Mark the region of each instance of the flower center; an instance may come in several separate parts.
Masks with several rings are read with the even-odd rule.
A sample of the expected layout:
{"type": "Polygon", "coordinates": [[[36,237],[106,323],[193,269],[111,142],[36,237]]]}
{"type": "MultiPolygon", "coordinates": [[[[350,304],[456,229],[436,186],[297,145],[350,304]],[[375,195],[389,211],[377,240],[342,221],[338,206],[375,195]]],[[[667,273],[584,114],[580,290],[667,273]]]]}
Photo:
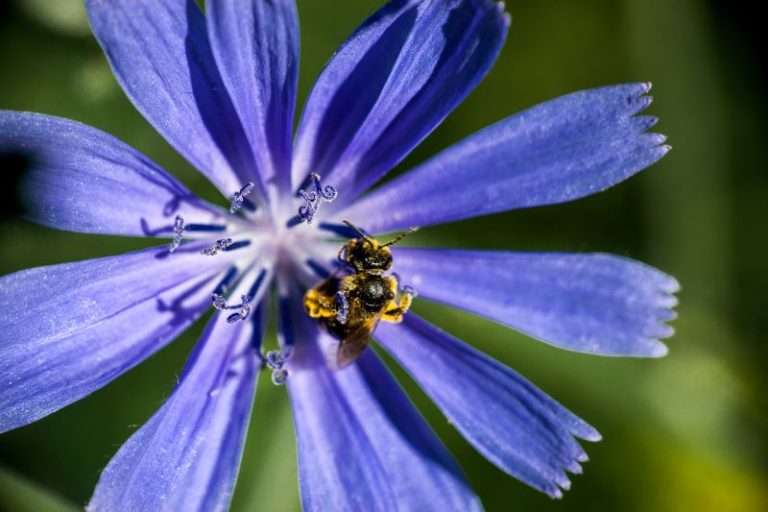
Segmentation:
{"type": "MultiPolygon", "coordinates": [[[[159,232],[171,232],[173,237],[168,248],[168,254],[191,250],[191,245],[185,251],[185,243],[193,239],[204,242],[203,248],[197,248],[201,258],[221,258],[226,253],[231,266],[211,292],[211,302],[214,309],[227,315],[225,320],[231,324],[246,321],[255,311],[275,278],[280,303],[290,295],[288,291],[297,282],[304,289],[314,285],[329,274],[329,262],[333,261],[338,248],[326,242],[329,236],[339,236],[338,226],[313,225],[322,203],[331,203],[339,194],[332,185],[323,186],[319,174],[311,173],[294,200],[301,204],[293,208],[294,215],[278,218],[272,210],[249,200],[256,186],[249,182],[231,196],[228,214],[223,213],[210,224],[187,223],[182,215],[176,215],[172,226],[164,228],[159,232]]],[[[273,370],[272,380],[277,385],[284,383],[288,375],[285,363],[290,357],[293,340],[281,339],[281,349],[262,355],[263,364],[273,370]]]]}

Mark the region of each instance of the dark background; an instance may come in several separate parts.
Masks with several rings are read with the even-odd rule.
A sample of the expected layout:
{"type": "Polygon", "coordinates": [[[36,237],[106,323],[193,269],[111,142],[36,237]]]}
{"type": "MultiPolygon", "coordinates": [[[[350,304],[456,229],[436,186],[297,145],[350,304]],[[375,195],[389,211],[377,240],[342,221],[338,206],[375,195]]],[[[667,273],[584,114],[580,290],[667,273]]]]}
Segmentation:
{"type": "MultiPolygon", "coordinates": [[[[421,231],[411,243],[509,249],[613,252],[646,261],[677,277],[682,284],[676,336],[669,341],[670,354],[662,361],[601,358],[558,350],[469,315],[419,303],[417,311],[514,368],[599,429],[605,440],[586,446],[591,459],[562,501],[553,501],[500,472],[472,450],[407,378],[402,382],[460,462],[488,510],[768,511],[766,362],[766,330],[768,179],[766,168],[766,55],[756,50],[764,40],[764,21],[748,3],[686,0],[557,0],[529,2],[507,1],[513,22],[506,47],[489,77],[400,168],[406,168],[493,121],[544,100],[579,89],[630,81],[653,81],[656,100],[649,112],[662,118],[657,130],[668,135],[674,149],[662,162],[610,191],[570,204],[518,211],[421,231]]],[[[155,133],[123,96],[89,30],[79,0],[19,0],[0,4],[0,108],[42,112],[76,119],[112,133],[153,158],[203,196],[221,202],[212,188],[155,133]]],[[[101,391],[43,420],[0,436],[0,510],[72,510],[86,503],[102,469],[122,442],[155,411],[170,390],[200,330],[200,325],[166,349],[101,391]]],[[[233,510],[299,510],[293,432],[284,389],[274,387],[262,375],[233,510]]],[[[146,246],[147,241],[57,232],[18,221],[13,172],[24,163],[4,159],[0,192],[0,275],[35,266],[113,254],[146,246]]],[[[302,27],[300,103],[333,50],[381,1],[298,1],[302,27]]]]}

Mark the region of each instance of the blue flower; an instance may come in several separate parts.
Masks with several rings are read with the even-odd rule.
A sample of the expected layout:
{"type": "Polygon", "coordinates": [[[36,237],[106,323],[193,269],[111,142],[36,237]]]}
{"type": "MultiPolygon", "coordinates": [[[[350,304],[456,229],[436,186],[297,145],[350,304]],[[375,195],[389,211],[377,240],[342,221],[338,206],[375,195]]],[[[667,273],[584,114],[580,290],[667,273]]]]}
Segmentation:
{"type": "MultiPolygon", "coordinates": [[[[226,510],[233,490],[259,371],[267,366],[290,393],[297,436],[301,495],[305,510],[477,510],[482,507],[457,466],[376,355],[368,349],[356,363],[338,372],[328,369],[325,350],[334,342],[302,309],[302,294],[333,266],[341,221],[348,220],[373,233],[393,232],[508,210],[569,201],[604,190],[657,161],[668,151],[662,136],[646,132],[656,119],[638,114],[649,105],[648,84],[620,85],[570,94],[507,118],[456,144],[399,178],[367,192],[441,122],[490,70],[511,23],[501,4],[487,0],[393,0],[369,18],[338,50],[317,80],[293,139],[298,53],[298,22],[293,0],[208,0],[206,18],[192,0],[86,0],[91,24],[123,89],[147,120],[225,195],[224,209],[201,200],[146,157],[107,134],[72,121],[30,113],[0,112],[0,149],[29,156],[30,168],[21,185],[31,220],[55,228],[88,233],[160,237],[162,246],[123,255],[22,271],[0,279],[0,432],[26,425],[88,395],[159,350],[213,306],[216,310],[172,394],[158,412],[123,445],[102,474],[88,510],[226,510]],[[278,308],[280,351],[263,356],[262,339],[271,290],[278,308]]],[[[642,264],[617,256],[394,248],[394,270],[424,298],[473,312],[561,348],[606,355],[663,356],[678,285],[674,279],[642,264]]],[[[411,374],[457,429],[481,453],[505,472],[556,498],[587,458],[575,438],[597,442],[599,433],[519,375],[409,312],[401,324],[379,324],[374,338],[411,374]]]]}

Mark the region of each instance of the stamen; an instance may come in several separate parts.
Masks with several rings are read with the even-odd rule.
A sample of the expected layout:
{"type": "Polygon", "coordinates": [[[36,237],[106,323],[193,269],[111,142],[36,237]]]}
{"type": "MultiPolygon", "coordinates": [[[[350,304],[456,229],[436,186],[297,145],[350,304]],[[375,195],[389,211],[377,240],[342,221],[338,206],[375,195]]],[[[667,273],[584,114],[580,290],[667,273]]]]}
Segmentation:
{"type": "Polygon", "coordinates": [[[322,187],[320,180],[320,176],[316,173],[311,173],[309,178],[315,189],[307,192],[303,189],[299,190],[298,195],[302,197],[305,202],[304,206],[299,207],[298,212],[298,222],[305,222],[310,225],[314,218],[315,214],[319,208],[321,202],[330,202],[334,201],[338,194],[337,190],[333,186],[329,185],[322,187]]]}
{"type": "Polygon", "coordinates": [[[286,369],[281,369],[272,371],[271,379],[273,384],[277,386],[282,385],[286,382],[289,374],[286,369]]]}
{"type": "Polygon", "coordinates": [[[281,385],[286,382],[288,375],[288,371],[284,367],[286,362],[290,356],[290,352],[286,353],[280,350],[273,350],[264,355],[264,361],[268,368],[272,369],[271,379],[274,385],[281,385]]]}
{"type": "Polygon", "coordinates": [[[251,297],[247,295],[243,295],[241,298],[241,304],[238,306],[229,307],[228,309],[235,309],[239,307],[240,311],[231,315],[227,318],[227,323],[235,323],[239,321],[243,321],[247,319],[251,312],[251,307],[250,303],[251,297]]]}
{"type": "Polygon", "coordinates": [[[230,238],[218,239],[213,246],[207,249],[202,250],[201,254],[209,256],[213,256],[217,254],[221,251],[226,249],[233,244],[233,240],[230,238]]]}
{"type": "Polygon", "coordinates": [[[336,316],[337,320],[343,325],[347,322],[349,310],[349,303],[346,296],[342,291],[337,291],[335,298],[335,303],[337,311],[336,316]]]}
{"type": "Polygon", "coordinates": [[[179,247],[181,243],[185,226],[183,217],[180,214],[175,217],[173,228],[174,238],[170,245],[169,249],[169,253],[174,253],[179,247]]]}
{"type": "Polygon", "coordinates": [[[241,296],[241,303],[236,305],[227,305],[227,300],[225,294],[230,283],[236,277],[237,273],[236,267],[232,267],[225,277],[211,294],[212,304],[215,309],[219,311],[228,310],[239,310],[238,312],[231,315],[227,318],[228,323],[233,323],[247,319],[251,312],[251,307],[250,302],[258,295],[266,276],[266,270],[262,269],[259,275],[247,294],[241,296]]]}
{"type": "Polygon", "coordinates": [[[272,350],[265,355],[265,361],[268,367],[274,370],[282,369],[285,363],[285,358],[280,350],[272,350]]]}
{"type": "MultiPolygon", "coordinates": [[[[242,208],[245,202],[245,197],[251,193],[254,189],[254,182],[248,182],[239,192],[235,192],[231,200],[231,203],[229,211],[231,214],[235,214],[239,210],[242,208]]],[[[248,203],[253,206],[251,202],[248,203]]]]}

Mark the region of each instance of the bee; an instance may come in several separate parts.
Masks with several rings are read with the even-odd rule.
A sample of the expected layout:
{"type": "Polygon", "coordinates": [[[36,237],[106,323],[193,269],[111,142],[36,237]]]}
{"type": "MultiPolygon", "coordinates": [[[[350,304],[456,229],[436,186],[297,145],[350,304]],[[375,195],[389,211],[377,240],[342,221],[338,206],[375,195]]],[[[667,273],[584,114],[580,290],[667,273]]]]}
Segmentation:
{"type": "Polygon", "coordinates": [[[318,319],[325,330],[339,341],[335,364],[339,368],[345,367],[360,357],[368,345],[370,336],[380,321],[399,323],[409,308],[415,295],[410,287],[401,287],[396,274],[384,275],[392,266],[393,260],[389,247],[419,228],[412,228],[388,242],[383,244],[348,222],[343,222],[360,236],[349,240],[340,249],[338,259],[348,273],[343,276],[338,272],[307,291],[304,297],[304,307],[310,317],[318,319]]]}

